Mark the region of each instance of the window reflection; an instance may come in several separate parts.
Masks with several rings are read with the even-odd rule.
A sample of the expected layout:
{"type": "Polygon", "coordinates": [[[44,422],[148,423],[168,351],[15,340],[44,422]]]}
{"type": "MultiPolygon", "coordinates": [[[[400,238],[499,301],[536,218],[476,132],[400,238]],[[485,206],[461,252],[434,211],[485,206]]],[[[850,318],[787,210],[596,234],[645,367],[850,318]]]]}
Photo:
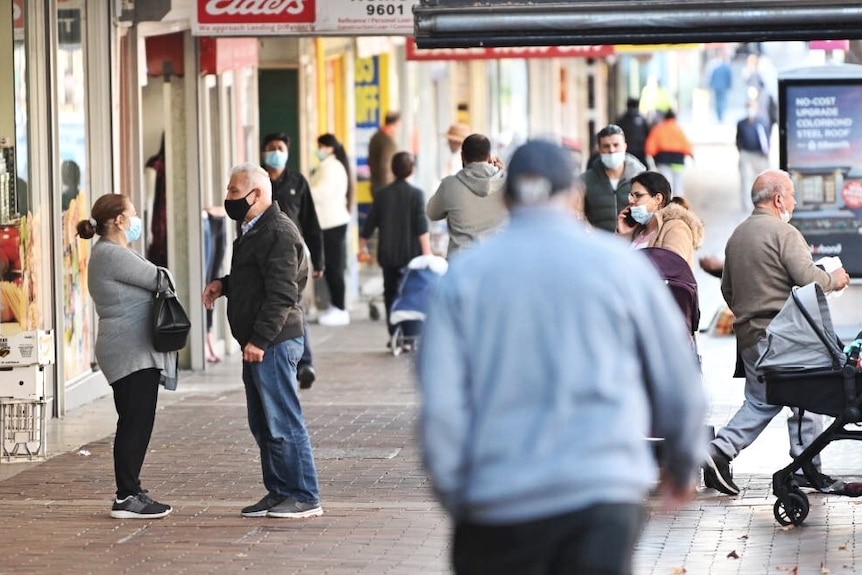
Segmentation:
{"type": "Polygon", "coordinates": [[[91,243],[76,236],[76,222],[89,217],[87,136],[85,47],[83,33],[86,7],[61,9],[57,11],[58,29],[57,80],[58,128],[60,161],[59,170],[61,187],[55,209],[62,209],[63,283],[63,321],[64,369],[67,380],[89,372],[92,359],[93,314],[87,288],[87,271],[91,243]]]}
{"type": "Polygon", "coordinates": [[[33,274],[29,273],[31,263],[38,261],[37,223],[30,213],[30,199],[28,182],[28,146],[27,133],[28,129],[26,75],[26,55],[23,5],[22,0],[14,0],[13,5],[12,83],[14,107],[15,138],[0,139],[0,322],[3,322],[2,333],[8,335],[39,327],[41,318],[36,281],[33,274]]]}

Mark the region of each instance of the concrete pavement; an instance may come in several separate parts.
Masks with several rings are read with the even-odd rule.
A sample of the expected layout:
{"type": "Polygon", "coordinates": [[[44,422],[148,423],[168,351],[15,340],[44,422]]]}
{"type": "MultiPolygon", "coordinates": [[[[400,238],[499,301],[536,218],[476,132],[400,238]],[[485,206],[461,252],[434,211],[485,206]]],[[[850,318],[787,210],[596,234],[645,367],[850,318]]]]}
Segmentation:
{"type": "MultiPolygon", "coordinates": [[[[366,318],[364,306],[356,305],[350,327],[312,329],[319,380],[302,398],[320,475],[324,517],[309,520],[243,519],[238,509],[263,495],[256,447],[247,427],[238,358],[229,358],[204,373],[184,373],[177,392],[162,392],[151,449],[143,470],[143,482],[155,498],[176,506],[173,515],[158,521],[118,521],[108,516],[113,487],[111,447],[115,416],[110,398],[98,400],[49,423],[48,461],[36,464],[0,464],[0,573],[221,573],[434,574],[447,572],[449,523],[433,499],[421,467],[415,439],[417,404],[410,356],[393,357],[385,352],[385,327],[366,318]]],[[[772,515],[771,474],[789,461],[787,431],[781,415],[735,462],[735,477],[743,492],[735,499],[705,489],[685,509],[669,512],[650,499],[650,518],[635,555],[635,574],[806,574],[862,572],[855,539],[859,502],[843,496],[810,495],[811,511],[803,526],[791,529],[779,527],[772,515]]],[[[745,216],[736,208],[735,154],[724,133],[712,131],[697,147],[695,167],[687,174],[691,201],[708,226],[705,251],[720,252],[733,226],[745,216]]],[[[710,423],[721,427],[742,401],[742,381],[731,379],[735,346],[732,338],[703,336],[699,342],[704,361],[704,384],[711,400],[710,423]]],[[[862,473],[861,446],[846,442],[829,446],[824,454],[824,470],[833,475],[853,476],[862,473]]],[[[699,273],[703,316],[707,320],[720,302],[717,280],[699,273]]]]}

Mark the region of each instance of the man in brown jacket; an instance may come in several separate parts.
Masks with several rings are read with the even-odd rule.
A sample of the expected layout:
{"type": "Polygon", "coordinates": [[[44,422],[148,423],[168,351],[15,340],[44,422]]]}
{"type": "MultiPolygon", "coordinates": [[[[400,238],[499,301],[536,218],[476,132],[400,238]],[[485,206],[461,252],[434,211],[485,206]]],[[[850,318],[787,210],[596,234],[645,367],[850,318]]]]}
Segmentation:
{"type": "Polygon", "coordinates": [[[367,158],[370,175],[372,197],[380,189],[392,183],[395,179],[391,169],[391,161],[398,149],[395,138],[401,125],[401,118],[400,113],[393,111],[386,114],[384,123],[370,139],[367,158]]]}
{"type": "MultiPolygon", "coordinates": [[[[704,472],[705,485],[733,496],[740,492],[732,478],[730,462],[743,449],[752,443],[783,407],[766,403],[765,386],[758,381],[755,366],[765,345],[766,328],[785,303],[793,287],[816,282],[826,291],[840,290],[848,285],[850,277],[843,267],[829,274],[815,265],[806,241],[798,229],[788,223],[796,206],[794,186],[788,174],[780,170],[766,170],[755,179],[751,193],[754,209],[751,215],[735,229],[726,246],[721,288],[723,296],[736,318],[734,325],[738,351],[745,373],[744,403],[727,425],[719,431],[710,445],[704,472]]],[[[800,420],[799,410],[794,408],[788,423],[791,440],[791,457],[796,456],[822,432],[822,416],[806,412],[801,418],[802,446],[794,439],[800,420]]],[[[821,473],[816,484],[808,484],[805,478],[799,477],[799,485],[825,490],[835,482],[821,473]]],[[[819,459],[813,461],[819,472],[819,459]]]]}

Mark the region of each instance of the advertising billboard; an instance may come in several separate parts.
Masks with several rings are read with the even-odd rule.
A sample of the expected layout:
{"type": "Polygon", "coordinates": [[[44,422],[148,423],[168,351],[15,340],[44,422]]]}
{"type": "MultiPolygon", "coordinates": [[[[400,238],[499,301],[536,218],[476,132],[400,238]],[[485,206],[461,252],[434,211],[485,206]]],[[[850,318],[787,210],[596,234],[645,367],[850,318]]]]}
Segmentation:
{"type": "Polygon", "coordinates": [[[789,173],[795,185],[797,206],[791,223],[803,233],[815,259],[825,256],[839,256],[852,278],[862,277],[862,66],[837,65],[789,72],[779,76],[779,132],[781,167],[789,173]]]}

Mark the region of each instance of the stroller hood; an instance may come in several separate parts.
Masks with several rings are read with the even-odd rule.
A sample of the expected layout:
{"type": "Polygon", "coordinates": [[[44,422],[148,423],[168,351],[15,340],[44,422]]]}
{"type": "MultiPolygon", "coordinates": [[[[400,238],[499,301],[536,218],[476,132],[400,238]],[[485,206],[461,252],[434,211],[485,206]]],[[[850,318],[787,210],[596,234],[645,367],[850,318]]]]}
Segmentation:
{"type": "Polygon", "coordinates": [[[675,252],[668,249],[656,247],[648,247],[640,250],[654,265],[670,290],[680,309],[687,324],[689,333],[695,334],[698,330],[700,316],[698,290],[698,284],[690,266],[686,260],[675,252]]]}
{"type": "Polygon", "coordinates": [[[791,295],[767,328],[767,345],[756,364],[757,370],[786,371],[827,367],[840,368],[846,359],[841,342],[835,333],[827,301],[821,287],[814,282],[805,286],[793,288],[791,295]]]}

